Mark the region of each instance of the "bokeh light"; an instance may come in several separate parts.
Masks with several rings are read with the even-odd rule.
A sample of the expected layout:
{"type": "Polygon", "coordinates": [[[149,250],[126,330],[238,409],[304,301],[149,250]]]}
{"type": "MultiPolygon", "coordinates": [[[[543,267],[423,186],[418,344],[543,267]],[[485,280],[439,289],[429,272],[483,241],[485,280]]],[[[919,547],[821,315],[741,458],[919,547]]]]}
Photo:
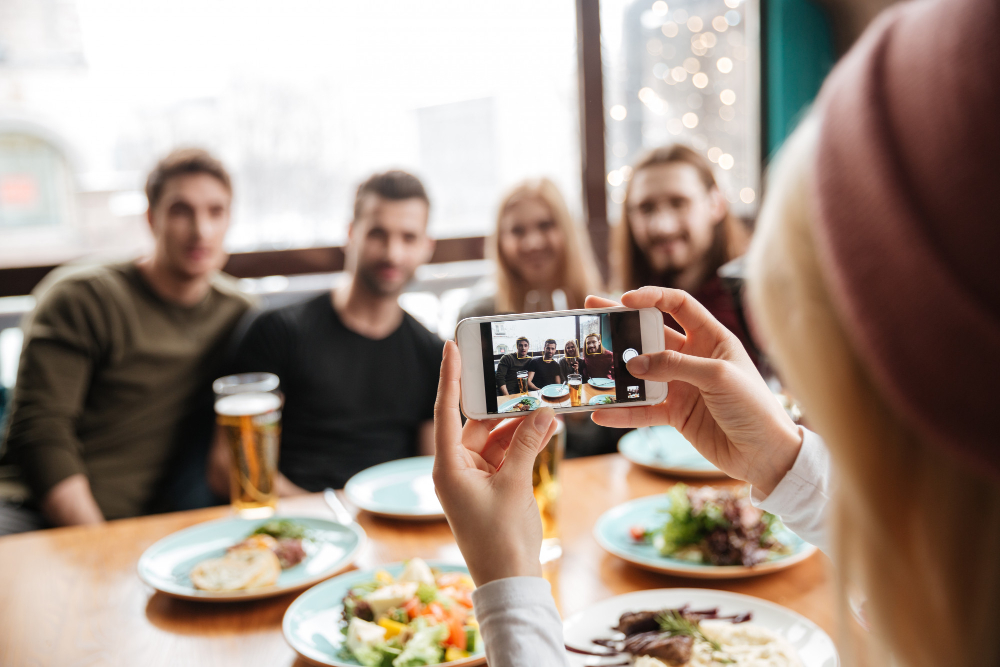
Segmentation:
{"type": "Polygon", "coordinates": [[[627,109],[622,105],[615,105],[611,107],[609,112],[610,116],[615,120],[620,121],[625,119],[627,115],[627,109]]]}
{"type": "Polygon", "coordinates": [[[667,37],[672,38],[677,36],[679,29],[678,25],[672,21],[668,21],[661,26],[661,32],[667,37]]]}
{"type": "Polygon", "coordinates": [[[674,80],[678,82],[686,81],[687,75],[687,71],[683,67],[677,66],[679,67],[674,67],[671,71],[671,75],[674,80]]]}
{"type": "Polygon", "coordinates": [[[618,170],[612,170],[607,176],[608,183],[613,187],[621,185],[624,179],[620,171],[618,170]]]}
{"type": "Polygon", "coordinates": [[[753,202],[755,198],[755,193],[753,189],[749,187],[744,187],[740,192],[740,198],[744,203],[749,204],[753,202]]]}
{"type": "Polygon", "coordinates": [[[717,67],[720,72],[724,73],[728,73],[732,71],[733,67],[733,62],[729,57],[723,57],[718,59],[717,63],[717,67]]]}
{"type": "Polygon", "coordinates": [[[727,153],[723,153],[719,158],[718,163],[722,169],[727,170],[731,170],[735,163],[733,156],[727,153]]]}
{"type": "Polygon", "coordinates": [[[660,16],[664,16],[669,12],[668,4],[662,0],[658,0],[652,4],[652,11],[654,15],[660,16]]]}
{"type": "Polygon", "coordinates": [[[683,115],[681,120],[684,126],[690,129],[697,127],[699,120],[698,115],[692,112],[690,112],[683,115]]]}
{"type": "Polygon", "coordinates": [[[724,106],[720,108],[719,113],[720,117],[725,121],[732,121],[735,117],[735,109],[731,106],[724,106]]]}
{"type": "Polygon", "coordinates": [[[736,100],[736,95],[734,91],[730,89],[724,89],[720,94],[720,100],[723,104],[728,105],[733,105],[736,100]]]}
{"type": "Polygon", "coordinates": [[[726,6],[732,9],[735,9],[739,7],[740,1],[741,0],[725,0],[725,2],[726,6]]]}
{"type": "Polygon", "coordinates": [[[690,73],[697,73],[700,69],[700,63],[697,58],[689,57],[683,61],[683,66],[686,71],[690,73]]]}
{"type": "Polygon", "coordinates": [[[707,48],[711,48],[715,46],[717,42],[717,39],[714,33],[706,32],[701,35],[700,39],[702,44],[707,48]]]}
{"type": "Polygon", "coordinates": [[[692,77],[692,82],[694,86],[700,89],[704,88],[708,85],[709,81],[708,77],[704,72],[699,72],[692,77]]]}
{"type": "Polygon", "coordinates": [[[722,149],[718,147],[713,147],[708,149],[707,156],[712,163],[717,163],[719,159],[723,153],[722,149]]]}
{"type": "Polygon", "coordinates": [[[650,55],[656,56],[662,54],[662,44],[659,40],[654,38],[649,40],[646,48],[650,55]]]}
{"type": "Polygon", "coordinates": [[[688,29],[692,32],[696,33],[701,32],[703,26],[703,22],[701,18],[697,16],[693,16],[688,19],[687,24],[688,29]]]}
{"type": "Polygon", "coordinates": [[[712,19],[712,26],[716,31],[721,32],[725,32],[729,27],[724,16],[718,16],[712,19]]]}

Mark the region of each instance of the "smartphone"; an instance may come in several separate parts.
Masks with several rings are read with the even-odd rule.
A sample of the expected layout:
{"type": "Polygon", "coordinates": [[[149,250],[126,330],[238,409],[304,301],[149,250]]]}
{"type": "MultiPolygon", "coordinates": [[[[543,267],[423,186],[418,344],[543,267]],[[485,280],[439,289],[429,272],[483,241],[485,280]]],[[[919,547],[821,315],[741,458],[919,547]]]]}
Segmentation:
{"type": "Polygon", "coordinates": [[[462,410],[469,419],[481,419],[515,417],[544,406],[552,407],[558,412],[583,412],[622,405],[635,406],[661,403],[667,396],[667,384],[636,379],[627,371],[626,362],[636,355],[664,351],[665,344],[662,314],[654,308],[637,310],[621,307],[602,309],[573,310],[464,319],[457,325],[456,338],[462,357],[462,410]]]}

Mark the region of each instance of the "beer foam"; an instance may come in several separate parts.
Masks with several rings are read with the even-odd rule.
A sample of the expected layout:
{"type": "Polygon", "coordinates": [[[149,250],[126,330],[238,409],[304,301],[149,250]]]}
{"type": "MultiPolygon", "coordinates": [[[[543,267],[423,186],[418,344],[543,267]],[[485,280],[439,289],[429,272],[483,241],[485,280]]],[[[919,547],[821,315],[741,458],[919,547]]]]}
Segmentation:
{"type": "Polygon", "coordinates": [[[282,401],[276,394],[255,392],[249,392],[230,395],[218,399],[215,404],[215,410],[217,414],[228,416],[240,416],[261,415],[279,409],[282,401]]]}

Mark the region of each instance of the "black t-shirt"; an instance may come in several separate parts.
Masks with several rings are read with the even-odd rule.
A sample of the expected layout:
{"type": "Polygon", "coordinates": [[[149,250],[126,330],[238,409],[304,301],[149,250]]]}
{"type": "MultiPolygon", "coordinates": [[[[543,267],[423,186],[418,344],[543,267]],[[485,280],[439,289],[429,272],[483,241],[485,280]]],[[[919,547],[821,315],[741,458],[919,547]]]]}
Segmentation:
{"type": "Polygon", "coordinates": [[[270,372],[279,376],[284,397],[279,468],[293,483],[309,491],[319,491],[328,486],[339,488],[354,474],[378,463],[418,455],[418,426],[433,417],[443,342],[405,312],[400,326],[384,340],[371,340],[346,328],[333,307],[329,292],[316,298],[264,313],[253,322],[237,347],[234,372],[270,372]]]}
{"type": "MultiPolygon", "coordinates": [[[[561,371],[559,363],[554,360],[546,361],[541,357],[534,357],[528,364],[526,368],[529,372],[535,372],[531,382],[534,386],[540,389],[547,385],[553,384],[557,384],[557,376],[561,376],[561,371]]],[[[560,382],[566,378],[560,378],[560,382]]]]}

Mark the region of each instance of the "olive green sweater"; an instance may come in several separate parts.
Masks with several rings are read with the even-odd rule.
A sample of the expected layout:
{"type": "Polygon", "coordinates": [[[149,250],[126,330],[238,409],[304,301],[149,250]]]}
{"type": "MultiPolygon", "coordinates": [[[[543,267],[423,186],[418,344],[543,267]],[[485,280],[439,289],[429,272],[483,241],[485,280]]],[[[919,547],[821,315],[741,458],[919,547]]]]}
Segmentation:
{"type": "Polygon", "coordinates": [[[108,519],[144,514],[176,451],[192,433],[184,427],[193,421],[194,412],[211,413],[210,383],[222,371],[223,353],[239,320],[250,306],[250,300],[236,289],[233,279],[221,274],[213,278],[209,294],[195,307],[183,307],[163,300],[151,288],[132,262],[65,271],[38,288],[36,308],[23,324],[25,336],[6,441],[7,456],[21,467],[21,475],[38,500],[63,479],[80,472],[88,477],[97,504],[108,519]]]}

